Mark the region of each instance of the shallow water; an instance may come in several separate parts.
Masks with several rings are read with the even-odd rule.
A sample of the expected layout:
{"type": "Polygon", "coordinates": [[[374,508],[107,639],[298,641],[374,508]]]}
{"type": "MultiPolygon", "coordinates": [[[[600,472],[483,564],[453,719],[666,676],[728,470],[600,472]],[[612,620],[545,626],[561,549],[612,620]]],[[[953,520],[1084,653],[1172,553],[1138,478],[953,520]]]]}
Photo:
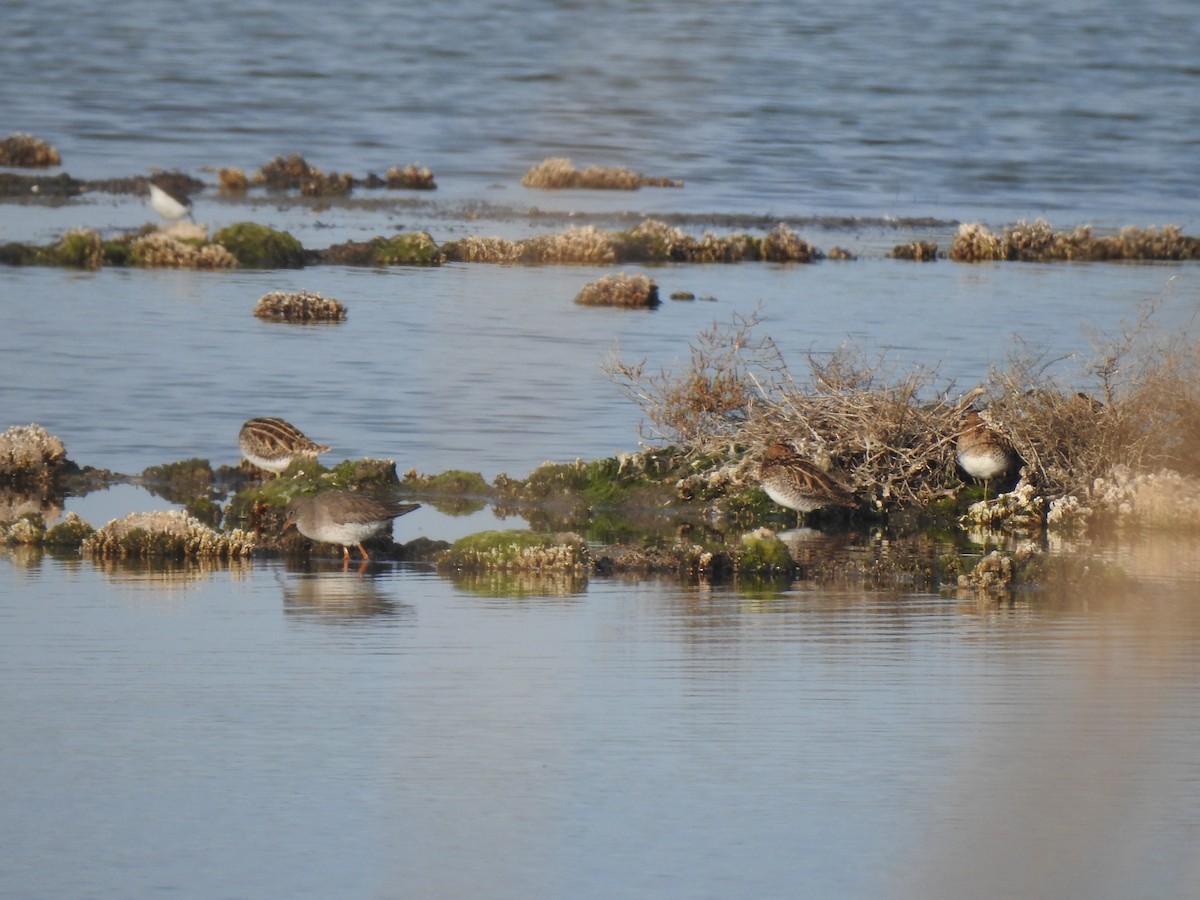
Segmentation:
{"type": "Polygon", "coordinates": [[[1003,0],[971,5],[933,0],[916,9],[874,0],[797,10],[784,2],[602,3],[456,2],[415,17],[377,0],[342,7],[303,0],[286,8],[261,0],[211,4],[203,17],[143,0],[115,0],[99,8],[68,0],[8,0],[0,63],[0,103],[9,129],[36,133],[59,147],[76,177],[114,177],[161,167],[239,166],[250,172],[277,154],[299,152],[324,169],[363,174],[418,160],[433,169],[445,196],[490,194],[519,207],[576,208],[578,198],[525,193],[514,186],[527,168],[549,156],[570,156],[578,164],[618,165],[685,180],[685,191],[644,191],[619,201],[640,207],[787,215],[923,215],[1005,221],[1042,214],[1065,226],[1088,221],[1109,225],[1173,222],[1196,230],[1200,177],[1194,143],[1200,131],[1200,71],[1194,64],[1200,29],[1189,0],[1166,0],[1145,8],[1117,2],[1003,0]]]}
{"type": "MultiPolygon", "coordinates": [[[[436,193],[380,192],[322,205],[197,195],[196,218],[213,228],[248,219],[291,231],[309,248],[420,227],[441,241],[474,233],[517,237],[623,214],[685,214],[688,232],[742,230],[732,217],[787,218],[820,248],[847,247],[863,258],[849,264],[626,267],[703,298],[645,313],[575,307],[582,284],[612,270],[582,267],[196,272],[0,268],[0,429],[35,421],[62,438],[74,462],[128,473],[189,456],[235,464],[238,426],[249,416],[281,415],[333,449],[324,462],[375,455],[427,473],[452,468],[524,476],[540,463],[637,450],[641,413],[602,370],[612,354],[678,370],[701,329],[754,315],[795,373],[845,342],[899,370],[936,367],[935,388],[968,391],[1015,348],[1044,354],[1063,383],[1086,388],[1097,334],[1113,337],[1152,303],[1157,334],[1194,330],[1200,287],[1196,265],[916,265],[883,258],[893,244],[927,238],[947,249],[957,220],[1005,224],[1042,215],[1058,227],[1176,224],[1197,233],[1200,22],[1189,3],[926,3],[915,9],[870,0],[810,9],[782,3],[456,3],[413,14],[392,4],[210,3],[204,12],[131,0],[102,5],[8,0],[0,18],[0,132],[29,131],[55,144],[72,176],[106,179],[177,167],[214,183],[214,166],[255,169],[277,154],[301,153],[318,166],[360,176],[417,160],[435,170],[436,193]],[[518,185],[527,168],[553,155],[685,180],[683,190],[546,193],[518,185]],[[300,328],[255,320],[257,298],[272,289],[314,289],[349,306],[344,325],[300,328]]],[[[801,581],[786,589],[610,579],[450,578],[387,563],[343,572],[339,559],[151,569],[0,550],[0,895],[7,897],[716,897],[1193,897],[1200,872],[1197,542],[1180,536],[1081,548],[1131,576],[1120,591],[1030,591],[1005,604],[801,581]]],[[[113,234],[154,218],[143,199],[92,193],[63,202],[0,202],[0,241],[51,241],[76,226],[113,234]]],[[[395,524],[398,541],[522,525],[484,510],[456,518],[427,506],[395,524]]],[[[91,523],[171,504],[129,484],[65,501],[91,523]]]]}
{"type": "Polygon", "coordinates": [[[7,896],[91,896],[169,891],[180,896],[788,896],[799,886],[820,897],[956,897],[971,883],[985,896],[1188,897],[1197,877],[1194,746],[1200,702],[1195,659],[1200,632],[1192,585],[997,605],[926,596],[804,587],[780,593],[597,579],[582,588],[528,579],[514,597],[391,565],[345,574],[335,562],[296,572],[274,563],[173,573],[39,561],[18,554],[0,559],[0,699],[6,724],[0,743],[6,854],[0,880],[7,896]]]}

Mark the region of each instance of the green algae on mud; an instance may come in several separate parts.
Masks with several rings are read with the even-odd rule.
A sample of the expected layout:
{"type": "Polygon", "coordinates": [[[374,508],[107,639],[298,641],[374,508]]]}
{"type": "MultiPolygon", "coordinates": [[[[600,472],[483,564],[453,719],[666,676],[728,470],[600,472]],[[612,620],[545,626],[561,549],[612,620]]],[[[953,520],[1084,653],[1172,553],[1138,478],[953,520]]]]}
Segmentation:
{"type": "Polygon", "coordinates": [[[366,241],[353,241],[331,246],[318,252],[319,260],[328,264],[354,266],[391,266],[396,265],[419,266],[439,266],[446,260],[446,256],[426,231],[395,234],[390,237],[376,237],[366,241]]]}
{"type": "Polygon", "coordinates": [[[573,533],[548,534],[518,530],[497,530],[472,534],[455,541],[447,551],[438,557],[438,569],[461,570],[521,570],[586,573],[592,568],[591,554],[582,537],[573,533]]]}
{"type": "Polygon", "coordinates": [[[213,237],[213,242],[221,245],[233,255],[241,266],[260,269],[301,268],[306,265],[309,256],[299,241],[286,231],[280,231],[252,222],[243,222],[231,225],[218,231],[213,237]]]}

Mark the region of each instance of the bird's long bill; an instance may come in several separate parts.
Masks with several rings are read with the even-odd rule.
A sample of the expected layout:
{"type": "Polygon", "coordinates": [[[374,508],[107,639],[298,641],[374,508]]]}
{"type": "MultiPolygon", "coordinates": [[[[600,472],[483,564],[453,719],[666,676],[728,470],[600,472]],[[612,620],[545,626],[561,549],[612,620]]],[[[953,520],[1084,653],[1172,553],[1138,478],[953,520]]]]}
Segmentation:
{"type": "Polygon", "coordinates": [[[286,532],[290,528],[295,526],[295,521],[291,519],[286,520],[282,529],[281,534],[286,532]]]}

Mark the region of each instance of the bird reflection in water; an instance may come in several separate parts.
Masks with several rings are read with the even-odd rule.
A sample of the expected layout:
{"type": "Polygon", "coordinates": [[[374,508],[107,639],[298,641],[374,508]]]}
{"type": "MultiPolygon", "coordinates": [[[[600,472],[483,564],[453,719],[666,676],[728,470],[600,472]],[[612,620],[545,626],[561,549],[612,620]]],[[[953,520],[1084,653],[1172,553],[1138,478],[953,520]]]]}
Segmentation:
{"type": "Polygon", "coordinates": [[[379,577],[394,571],[394,567],[363,561],[356,571],[345,572],[340,561],[311,561],[281,577],[285,613],[291,616],[319,619],[335,623],[411,614],[412,608],[396,599],[388,588],[396,582],[379,577]]]}

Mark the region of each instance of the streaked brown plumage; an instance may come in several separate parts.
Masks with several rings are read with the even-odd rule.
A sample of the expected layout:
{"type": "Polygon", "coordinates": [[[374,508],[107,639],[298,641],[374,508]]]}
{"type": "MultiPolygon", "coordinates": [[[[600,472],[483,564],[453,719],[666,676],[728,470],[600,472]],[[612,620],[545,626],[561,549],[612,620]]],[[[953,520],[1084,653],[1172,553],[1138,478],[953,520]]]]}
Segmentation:
{"type": "Polygon", "coordinates": [[[316,459],[319,454],[331,450],[330,446],[316,444],[284,419],[271,417],[249,419],[241,428],[238,438],[239,446],[245,458],[255,466],[277,474],[283,472],[295,459],[304,458],[316,459]]]}
{"type": "Polygon", "coordinates": [[[800,515],[830,506],[853,507],[856,502],[854,496],[827,473],[801,457],[784,443],[775,443],[767,449],[760,463],[759,480],[763,489],[773,501],[787,508],[794,510],[800,515]]]}
{"type": "Polygon", "coordinates": [[[377,499],[346,491],[335,490],[293,499],[286,507],[284,531],[293,526],[302,534],[315,541],[342,545],[344,561],[349,562],[351,544],[358,547],[364,560],[370,559],[362,542],[388,528],[393,519],[418,509],[420,504],[377,499]]]}
{"type": "Polygon", "coordinates": [[[975,409],[966,409],[956,443],[956,457],[959,465],[970,477],[985,481],[985,500],[991,480],[1009,473],[1019,463],[1019,457],[1011,443],[1006,437],[990,428],[975,409]]]}

